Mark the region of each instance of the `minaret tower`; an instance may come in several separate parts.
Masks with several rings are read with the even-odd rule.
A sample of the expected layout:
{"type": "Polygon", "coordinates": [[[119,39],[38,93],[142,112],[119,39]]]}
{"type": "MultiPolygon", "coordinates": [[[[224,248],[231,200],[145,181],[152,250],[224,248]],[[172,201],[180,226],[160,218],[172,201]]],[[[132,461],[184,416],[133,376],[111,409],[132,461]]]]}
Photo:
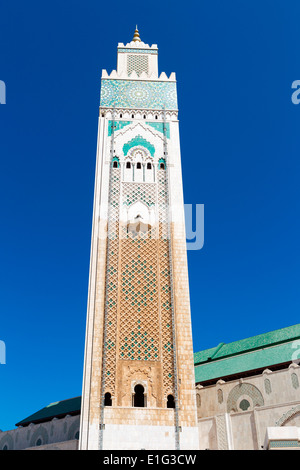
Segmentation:
{"type": "Polygon", "coordinates": [[[137,27],[132,41],[126,45],[118,43],[117,69],[109,75],[104,69],[102,74],[90,267],[81,417],[79,449],[198,449],[194,370],[186,247],[176,82],[174,72],[168,77],[164,72],[158,75],[158,50],[156,45],[150,46],[141,41],[137,27]]]}

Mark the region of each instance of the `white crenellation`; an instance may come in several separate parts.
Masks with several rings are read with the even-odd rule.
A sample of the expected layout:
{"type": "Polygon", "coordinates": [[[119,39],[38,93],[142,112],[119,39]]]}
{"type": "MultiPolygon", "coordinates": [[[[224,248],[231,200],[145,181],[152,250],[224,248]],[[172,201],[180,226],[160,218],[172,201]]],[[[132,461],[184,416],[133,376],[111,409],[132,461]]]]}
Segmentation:
{"type": "Polygon", "coordinates": [[[143,80],[150,81],[161,81],[176,82],[176,76],[175,72],[172,72],[169,77],[163,72],[159,75],[153,72],[146,73],[144,72],[139,75],[134,71],[128,76],[127,70],[113,70],[109,75],[105,69],[103,69],[101,79],[113,79],[132,80],[134,79],[139,81],[143,80]]]}

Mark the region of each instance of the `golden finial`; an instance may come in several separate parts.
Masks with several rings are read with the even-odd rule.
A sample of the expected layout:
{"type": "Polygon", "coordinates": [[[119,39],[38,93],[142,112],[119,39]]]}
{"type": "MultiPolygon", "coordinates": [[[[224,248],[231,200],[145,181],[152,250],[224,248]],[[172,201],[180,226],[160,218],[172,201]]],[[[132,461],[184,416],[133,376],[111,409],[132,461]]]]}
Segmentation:
{"type": "Polygon", "coordinates": [[[141,41],[140,37],[139,32],[136,24],[136,27],[135,32],[133,37],[133,41],[137,42],[141,42],[141,41]]]}

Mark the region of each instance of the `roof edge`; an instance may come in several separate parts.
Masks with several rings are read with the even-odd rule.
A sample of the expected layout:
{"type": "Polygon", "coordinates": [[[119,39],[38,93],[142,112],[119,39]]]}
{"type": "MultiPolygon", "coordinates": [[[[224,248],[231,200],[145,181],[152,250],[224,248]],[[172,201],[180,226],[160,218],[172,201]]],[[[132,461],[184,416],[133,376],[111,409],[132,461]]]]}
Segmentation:
{"type": "Polygon", "coordinates": [[[219,343],[219,345],[213,348],[208,348],[204,350],[200,351],[194,353],[194,367],[209,362],[216,361],[230,357],[232,357],[250,352],[261,349],[266,349],[280,344],[292,342],[294,340],[300,338],[300,324],[296,324],[285,328],[275,330],[239,340],[228,343],[219,343]],[[251,347],[247,347],[238,351],[235,351],[229,354],[225,354],[221,356],[215,357],[218,353],[222,350],[223,346],[228,346],[236,344],[241,343],[245,341],[257,338],[262,338],[267,335],[282,331],[283,332],[296,327],[299,327],[299,332],[296,332],[287,337],[264,344],[260,342],[257,346],[251,347]],[[197,361],[195,356],[200,353],[205,353],[205,351],[213,351],[212,354],[204,359],[197,361]]]}

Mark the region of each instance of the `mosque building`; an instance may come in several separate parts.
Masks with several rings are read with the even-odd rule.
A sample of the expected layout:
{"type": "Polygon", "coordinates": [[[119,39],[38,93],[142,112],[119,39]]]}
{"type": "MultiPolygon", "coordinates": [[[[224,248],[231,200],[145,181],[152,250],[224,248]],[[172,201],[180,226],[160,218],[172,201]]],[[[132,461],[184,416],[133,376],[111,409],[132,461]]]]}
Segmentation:
{"type": "Polygon", "coordinates": [[[180,146],[176,76],[158,72],[158,49],[156,44],[150,46],[142,42],[137,27],[132,41],[125,45],[119,42],[117,52],[117,69],[109,73],[102,71],[95,181],[82,392],[82,396],[52,403],[16,424],[16,429],[0,433],[0,449],[123,450],[147,449],[204,450],[300,448],[300,324],[226,344],[222,343],[205,351],[193,352],[180,146]]]}

